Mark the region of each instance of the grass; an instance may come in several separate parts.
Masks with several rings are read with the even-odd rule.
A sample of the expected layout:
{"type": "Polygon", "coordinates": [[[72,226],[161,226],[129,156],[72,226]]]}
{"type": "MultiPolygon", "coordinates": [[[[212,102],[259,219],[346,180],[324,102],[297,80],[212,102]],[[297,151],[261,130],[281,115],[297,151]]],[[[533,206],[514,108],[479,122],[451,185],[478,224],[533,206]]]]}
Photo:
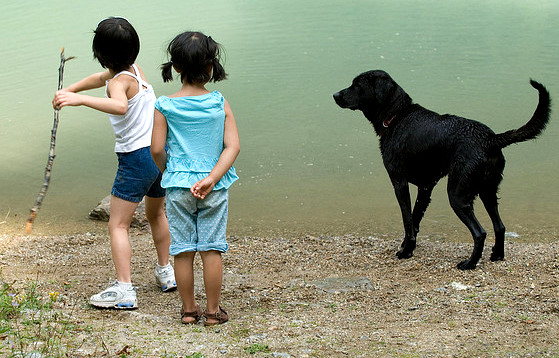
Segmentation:
{"type": "Polygon", "coordinates": [[[14,282],[5,282],[0,271],[0,338],[0,355],[7,357],[37,356],[50,357],[59,357],[80,356],[76,352],[81,345],[76,336],[82,333],[90,333],[90,328],[85,325],[75,323],[72,317],[73,310],[68,310],[61,301],[61,295],[57,292],[41,292],[42,287],[38,281],[14,282]]]}
{"type": "Polygon", "coordinates": [[[188,358],[205,358],[203,357],[205,356],[200,353],[195,353],[193,354],[185,357],[188,358]]]}
{"type": "Polygon", "coordinates": [[[270,353],[270,349],[268,345],[260,344],[255,343],[250,346],[245,348],[245,351],[250,354],[255,354],[259,352],[266,353],[270,353]]]}
{"type": "MultiPolygon", "coordinates": [[[[124,358],[142,356],[141,352],[129,344],[112,355],[101,332],[82,322],[79,318],[74,316],[76,305],[69,304],[64,296],[55,291],[49,291],[46,286],[53,287],[53,282],[42,283],[37,280],[6,282],[0,269],[0,357],[12,358],[41,357],[57,358],[70,357],[74,358],[102,356],[124,358]],[[84,354],[83,348],[90,352],[84,354]]],[[[178,357],[193,358],[205,358],[202,353],[196,352],[187,356],[175,354],[161,353],[162,358],[178,357]]]]}

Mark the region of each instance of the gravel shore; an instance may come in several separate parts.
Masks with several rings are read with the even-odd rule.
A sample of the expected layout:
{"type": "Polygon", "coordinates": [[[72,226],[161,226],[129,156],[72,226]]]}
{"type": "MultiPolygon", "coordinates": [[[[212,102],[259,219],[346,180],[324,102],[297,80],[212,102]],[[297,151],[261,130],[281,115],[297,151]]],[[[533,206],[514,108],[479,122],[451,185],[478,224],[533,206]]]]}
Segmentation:
{"type": "MultiPolygon", "coordinates": [[[[131,234],[133,249],[133,280],[138,292],[139,308],[133,311],[99,310],[87,305],[87,297],[105,287],[114,276],[107,235],[88,233],[78,235],[42,236],[0,235],[0,262],[5,280],[38,280],[43,291],[60,293],[59,306],[71,316],[76,325],[86,325],[89,329],[74,334],[70,357],[250,357],[558,357],[559,350],[559,242],[556,238],[544,243],[521,243],[507,240],[505,262],[489,262],[490,240],[477,270],[462,272],[455,265],[470,254],[471,244],[419,238],[414,258],[399,261],[395,256],[400,238],[351,236],[323,237],[306,236],[274,237],[229,237],[230,250],[224,257],[224,281],[222,304],[229,313],[231,321],[218,327],[189,326],[181,325],[179,315],[180,300],[177,292],[160,293],[153,279],[154,252],[150,235],[138,230],[131,234]]],[[[196,259],[196,295],[203,307],[205,302],[201,276],[201,261],[196,259]]]]}

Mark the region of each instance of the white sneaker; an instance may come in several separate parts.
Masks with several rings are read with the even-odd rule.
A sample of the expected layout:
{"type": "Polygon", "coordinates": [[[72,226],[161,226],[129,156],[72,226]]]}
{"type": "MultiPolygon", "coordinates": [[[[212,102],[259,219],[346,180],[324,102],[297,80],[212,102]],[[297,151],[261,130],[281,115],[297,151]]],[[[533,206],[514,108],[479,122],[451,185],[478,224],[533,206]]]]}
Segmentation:
{"type": "Polygon", "coordinates": [[[117,280],[113,284],[103,291],[90,297],[90,304],[97,307],[106,308],[129,309],[135,309],[138,307],[137,302],[137,297],[135,289],[132,287],[129,289],[122,289],[119,285],[117,280]]]}
{"type": "Polygon", "coordinates": [[[156,263],[155,266],[154,271],[156,283],[161,287],[162,291],[166,292],[175,289],[177,286],[173,267],[170,263],[165,266],[160,266],[156,263]]]}

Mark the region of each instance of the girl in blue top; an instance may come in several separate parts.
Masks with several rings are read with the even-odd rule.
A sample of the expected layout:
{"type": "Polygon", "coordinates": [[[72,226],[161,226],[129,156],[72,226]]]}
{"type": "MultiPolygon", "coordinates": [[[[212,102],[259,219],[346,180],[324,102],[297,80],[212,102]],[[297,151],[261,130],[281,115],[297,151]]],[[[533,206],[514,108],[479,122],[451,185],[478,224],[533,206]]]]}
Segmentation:
{"type": "Polygon", "coordinates": [[[200,32],[185,32],[175,37],[168,46],[169,62],[162,65],[162,75],[165,82],[173,80],[172,69],[180,74],[182,85],[179,91],[169,96],[161,96],[156,100],[151,149],[152,158],[163,173],[161,185],[167,192],[166,206],[171,236],[170,254],[174,256],[176,280],[182,301],[181,319],[184,324],[196,324],[203,315],[206,319],[204,325],[222,324],[228,320],[228,315],[219,305],[223,278],[221,253],[227,252],[226,233],[228,198],[228,189],[238,178],[232,166],[240,150],[239,138],[235,119],[228,103],[218,91],[209,92],[205,87],[208,82],[225,80],[226,74],[220,62],[220,45],[200,32]],[[203,313],[194,296],[194,282],[193,263],[196,252],[200,252],[203,264],[203,271],[207,302],[206,309],[203,313]]]}

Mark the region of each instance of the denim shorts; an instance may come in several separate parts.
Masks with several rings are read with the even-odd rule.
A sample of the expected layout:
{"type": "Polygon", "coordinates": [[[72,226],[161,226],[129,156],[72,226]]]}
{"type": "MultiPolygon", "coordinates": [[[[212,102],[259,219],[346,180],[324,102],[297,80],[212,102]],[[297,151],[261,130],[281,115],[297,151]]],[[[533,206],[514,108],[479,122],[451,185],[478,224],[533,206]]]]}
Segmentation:
{"type": "Polygon", "coordinates": [[[160,186],[162,174],[154,162],[151,156],[150,147],[145,147],[134,151],[126,153],[117,153],[118,159],[118,168],[111,192],[112,195],[121,199],[132,202],[140,202],[144,196],[155,198],[160,198],[165,196],[165,190],[160,186]]]}
{"type": "Polygon", "coordinates": [[[228,211],[228,199],[229,195],[227,189],[215,190],[210,193],[203,199],[198,199],[194,197],[188,188],[167,188],[166,208],[171,238],[170,255],[175,256],[183,252],[195,252],[216,250],[222,252],[227,252],[226,231],[228,211]]]}

